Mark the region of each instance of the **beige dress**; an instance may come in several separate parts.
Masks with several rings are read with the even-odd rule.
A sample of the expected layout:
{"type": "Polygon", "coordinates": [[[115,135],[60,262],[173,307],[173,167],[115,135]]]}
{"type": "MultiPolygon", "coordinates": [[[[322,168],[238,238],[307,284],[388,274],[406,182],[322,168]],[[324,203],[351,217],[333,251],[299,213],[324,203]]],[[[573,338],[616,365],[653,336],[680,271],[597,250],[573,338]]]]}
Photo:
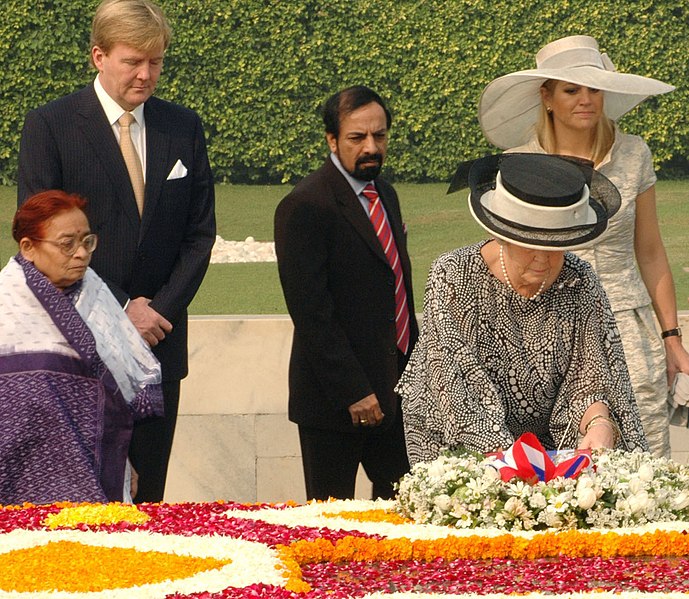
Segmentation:
{"type": "MultiPolygon", "coordinates": [[[[657,456],[670,456],[670,451],[665,352],[656,327],[651,301],[636,264],[634,242],[636,197],[656,184],[650,149],[640,137],[625,134],[616,128],[614,144],[609,153],[597,168],[619,189],[622,201],[620,209],[610,222],[607,230],[596,242],[595,247],[575,252],[593,266],[600,279],[607,294],[617,322],[643,427],[651,450],[657,456]]],[[[509,151],[545,153],[535,138],[525,145],[509,151]]]]}

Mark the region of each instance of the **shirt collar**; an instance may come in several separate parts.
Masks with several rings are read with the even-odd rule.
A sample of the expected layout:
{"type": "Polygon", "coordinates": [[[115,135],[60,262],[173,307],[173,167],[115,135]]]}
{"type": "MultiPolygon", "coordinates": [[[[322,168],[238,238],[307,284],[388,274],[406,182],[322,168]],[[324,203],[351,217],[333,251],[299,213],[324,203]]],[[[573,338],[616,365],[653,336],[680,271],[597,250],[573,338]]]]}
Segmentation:
{"type": "Polygon", "coordinates": [[[361,195],[365,186],[373,181],[363,181],[354,177],[345,170],[339,159],[335,153],[331,153],[330,157],[333,163],[336,167],[342,174],[345,178],[356,195],[359,196],[361,195]]]}
{"type": "MultiPolygon", "coordinates": [[[[108,94],[103,87],[98,74],[95,79],[94,84],[94,88],[97,96],[102,106],[110,125],[113,126],[126,111],[113,99],[108,94]]],[[[144,104],[142,103],[136,107],[131,111],[138,125],[143,128],[144,122],[144,104]]]]}

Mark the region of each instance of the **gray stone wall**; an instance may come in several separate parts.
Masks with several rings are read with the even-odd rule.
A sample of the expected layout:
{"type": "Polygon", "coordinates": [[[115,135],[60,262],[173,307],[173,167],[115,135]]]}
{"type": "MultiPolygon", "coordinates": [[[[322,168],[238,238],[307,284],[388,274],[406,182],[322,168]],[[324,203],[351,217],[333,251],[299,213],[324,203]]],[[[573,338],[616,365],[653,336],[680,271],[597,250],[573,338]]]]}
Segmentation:
{"type": "MultiPolygon", "coordinates": [[[[291,500],[301,502],[305,500],[297,427],[287,419],[287,373],[293,326],[288,317],[246,316],[228,317],[192,317],[190,321],[190,376],[183,381],[179,416],[165,497],[168,502],[228,500],[247,502],[277,502],[291,500]]],[[[686,463],[689,459],[689,430],[671,427],[672,457],[686,463]]],[[[360,471],[356,496],[366,498],[370,497],[370,483],[360,471]]],[[[680,314],[680,325],[689,333],[689,311],[680,314]]]]}

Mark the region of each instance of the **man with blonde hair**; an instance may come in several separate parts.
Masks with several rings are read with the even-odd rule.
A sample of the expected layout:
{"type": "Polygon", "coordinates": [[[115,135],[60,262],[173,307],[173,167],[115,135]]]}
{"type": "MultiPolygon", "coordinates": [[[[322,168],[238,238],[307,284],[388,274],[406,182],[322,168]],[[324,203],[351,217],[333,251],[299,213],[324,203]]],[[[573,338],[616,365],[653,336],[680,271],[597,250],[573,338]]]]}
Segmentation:
{"type": "Polygon", "coordinates": [[[104,0],[98,7],[92,22],[91,61],[98,71],[94,82],[81,90],[29,112],[25,120],[20,149],[18,181],[18,204],[41,190],[58,188],[87,197],[89,221],[100,242],[90,265],[105,280],[161,363],[166,416],[136,424],[130,450],[130,459],[139,476],[137,501],[162,501],[179,400],[180,380],[187,375],[187,309],[205,274],[215,236],[214,189],[201,121],[194,111],[153,97],[171,35],[170,25],[161,9],[150,0],[104,0]]]}
{"type": "Polygon", "coordinates": [[[141,1],[105,0],[100,4],[93,18],[90,40],[91,49],[97,46],[108,53],[119,42],[144,51],[156,50],[161,47],[166,50],[171,40],[172,34],[168,21],[159,6],[145,0],[141,1]]]}

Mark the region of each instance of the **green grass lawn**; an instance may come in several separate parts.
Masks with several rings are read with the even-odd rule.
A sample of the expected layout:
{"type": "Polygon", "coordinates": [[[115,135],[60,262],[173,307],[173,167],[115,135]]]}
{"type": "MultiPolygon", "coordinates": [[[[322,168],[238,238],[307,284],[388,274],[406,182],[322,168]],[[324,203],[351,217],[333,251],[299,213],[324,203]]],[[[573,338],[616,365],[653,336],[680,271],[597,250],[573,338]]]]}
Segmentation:
{"type": "MultiPolygon", "coordinates": [[[[409,232],[409,248],[412,261],[417,310],[421,311],[424,286],[428,270],[433,259],[443,252],[482,239],[485,233],[471,218],[466,203],[466,191],[446,196],[447,184],[400,184],[396,186],[409,232]]],[[[199,292],[191,306],[192,314],[286,314],[286,308],[282,296],[275,262],[252,264],[225,264],[211,265],[199,292]]],[[[222,185],[217,187],[217,206],[218,234],[228,240],[242,240],[249,236],[265,241],[273,238],[273,213],[278,202],[290,190],[289,186],[222,185]]],[[[689,229],[689,181],[660,181],[657,186],[659,219],[677,289],[678,310],[688,309],[689,275],[683,268],[689,265],[686,233],[689,229]]],[[[0,259],[3,265],[16,251],[16,245],[11,238],[10,226],[15,207],[16,189],[9,187],[0,187],[0,259]]]]}

